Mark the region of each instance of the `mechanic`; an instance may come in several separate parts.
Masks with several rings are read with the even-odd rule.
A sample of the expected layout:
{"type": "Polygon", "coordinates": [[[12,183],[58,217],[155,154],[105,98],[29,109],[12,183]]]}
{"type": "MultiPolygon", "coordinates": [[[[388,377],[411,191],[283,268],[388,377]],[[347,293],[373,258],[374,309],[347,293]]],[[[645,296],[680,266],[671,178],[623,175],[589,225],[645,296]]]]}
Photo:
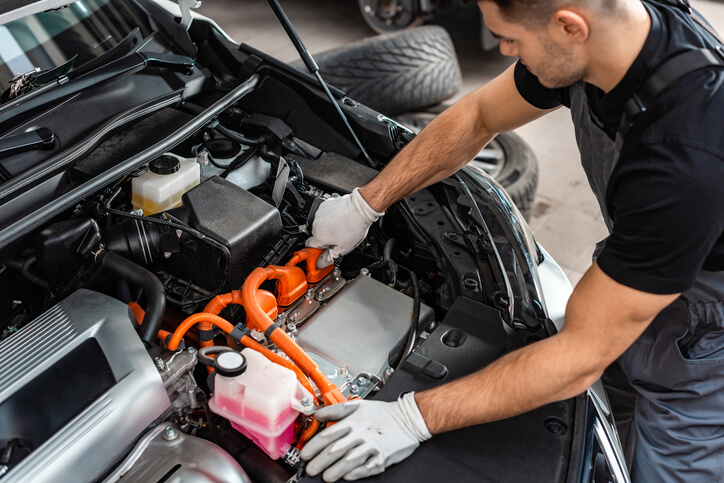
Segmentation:
{"type": "MultiPolygon", "coordinates": [[[[597,247],[593,264],[575,288],[566,308],[564,328],[556,335],[506,355],[478,372],[424,392],[403,394],[396,402],[354,401],[318,410],[318,421],[340,421],[313,438],[302,451],[309,475],[323,474],[324,481],[352,480],[374,475],[409,456],[421,442],[438,433],[511,417],[552,402],[578,396],[605,373],[621,368],[631,383],[613,408],[620,434],[629,455],[633,481],[721,481],[724,455],[724,152],[724,72],[715,52],[704,66],[695,71],[689,58],[664,68],[665,62],[684,52],[720,47],[715,32],[678,0],[594,0],[480,0],[478,4],[491,31],[500,38],[502,54],[519,57],[516,64],[442,113],[370,183],[341,198],[324,201],[316,212],[308,245],[326,248],[321,265],[351,251],[365,236],[368,229],[395,201],[454,174],[499,132],[510,131],[563,105],[571,110],[584,168],[611,235],[597,247]],[[655,75],[659,93],[645,83],[655,75]]],[[[621,384],[608,391],[618,399],[621,384]]]]}

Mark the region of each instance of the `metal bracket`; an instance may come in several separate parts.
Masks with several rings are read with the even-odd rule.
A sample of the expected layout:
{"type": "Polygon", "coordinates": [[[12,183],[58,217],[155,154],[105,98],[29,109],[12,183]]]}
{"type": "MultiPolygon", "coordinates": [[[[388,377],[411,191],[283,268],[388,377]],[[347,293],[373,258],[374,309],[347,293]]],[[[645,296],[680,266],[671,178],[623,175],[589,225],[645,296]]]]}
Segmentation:
{"type": "Polygon", "coordinates": [[[346,283],[346,280],[340,276],[339,269],[335,268],[335,270],[330,274],[329,278],[318,285],[316,295],[316,299],[320,302],[324,302],[329,299],[342,289],[346,283]]]}
{"type": "Polygon", "coordinates": [[[309,289],[305,295],[297,304],[292,306],[285,312],[287,315],[287,322],[295,323],[297,327],[301,327],[304,322],[319,309],[320,303],[314,298],[315,294],[314,289],[309,289]]]}

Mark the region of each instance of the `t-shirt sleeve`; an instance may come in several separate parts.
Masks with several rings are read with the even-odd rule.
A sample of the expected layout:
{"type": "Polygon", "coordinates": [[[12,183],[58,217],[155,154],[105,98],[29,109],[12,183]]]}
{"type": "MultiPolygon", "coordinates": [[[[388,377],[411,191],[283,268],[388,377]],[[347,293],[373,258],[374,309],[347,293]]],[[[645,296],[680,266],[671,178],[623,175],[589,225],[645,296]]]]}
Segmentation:
{"type": "Polygon", "coordinates": [[[618,282],[635,289],[654,294],[673,294],[683,292],[690,288],[708,256],[724,231],[724,164],[721,159],[709,153],[683,145],[652,144],[639,147],[622,154],[607,191],[607,203],[614,219],[613,231],[597,261],[603,271],[618,282]]]}
{"type": "Polygon", "coordinates": [[[515,64],[514,73],[514,77],[517,89],[523,98],[532,105],[540,109],[551,109],[562,104],[571,107],[563,99],[567,94],[568,89],[550,89],[545,87],[539,82],[538,78],[534,75],[519,61],[515,64]]]}

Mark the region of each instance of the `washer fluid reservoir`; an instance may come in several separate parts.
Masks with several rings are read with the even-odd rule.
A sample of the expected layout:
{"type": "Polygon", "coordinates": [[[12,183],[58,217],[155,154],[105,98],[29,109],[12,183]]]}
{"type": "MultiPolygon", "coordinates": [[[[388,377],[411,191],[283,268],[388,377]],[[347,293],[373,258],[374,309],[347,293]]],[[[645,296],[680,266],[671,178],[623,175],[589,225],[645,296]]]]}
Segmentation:
{"type": "Polygon", "coordinates": [[[240,352],[225,352],[216,356],[214,366],[216,370],[214,385],[214,392],[209,402],[210,409],[215,413],[228,419],[233,427],[252,440],[274,460],[283,456],[293,441],[294,423],[301,410],[313,408],[311,404],[303,405],[302,400],[312,401],[312,396],[299,382],[293,371],[270,361],[253,349],[245,348],[240,352]]]}
{"type": "Polygon", "coordinates": [[[173,155],[166,154],[150,162],[148,172],[132,180],[132,204],[134,208],[143,210],[144,215],[154,214],[181,205],[181,198],[184,193],[200,183],[200,167],[196,161],[179,158],[173,155]]]}

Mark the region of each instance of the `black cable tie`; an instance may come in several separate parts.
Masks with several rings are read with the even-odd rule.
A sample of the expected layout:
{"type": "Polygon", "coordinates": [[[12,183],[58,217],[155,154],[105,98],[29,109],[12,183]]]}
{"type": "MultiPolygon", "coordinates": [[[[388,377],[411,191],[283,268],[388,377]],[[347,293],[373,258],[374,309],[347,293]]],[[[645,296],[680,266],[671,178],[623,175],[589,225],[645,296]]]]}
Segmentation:
{"type": "Polygon", "coordinates": [[[206,330],[201,329],[197,329],[198,337],[200,341],[210,341],[214,339],[217,334],[215,326],[214,328],[206,330]]]}
{"type": "Polygon", "coordinates": [[[279,322],[275,322],[267,328],[267,329],[264,333],[265,337],[269,340],[271,341],[271,335],[273,331],[279,328],[281,324],[279,322]]]}
{"type": "Polygon", "coordinates": [[[239,322],[234,328],[231,332],[230,335],[236,342],[241,343],[241,339],[245,336],[250,336],[251,332],[249,328],[245,326],[243,322],[239,322]]]}

